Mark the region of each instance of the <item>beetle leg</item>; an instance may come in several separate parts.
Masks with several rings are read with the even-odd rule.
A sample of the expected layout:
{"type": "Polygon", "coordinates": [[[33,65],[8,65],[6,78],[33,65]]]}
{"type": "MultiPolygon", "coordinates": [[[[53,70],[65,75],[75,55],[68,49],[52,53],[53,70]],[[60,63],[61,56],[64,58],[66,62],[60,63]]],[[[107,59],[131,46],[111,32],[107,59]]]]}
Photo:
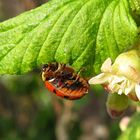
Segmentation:
{"type": "Polygon", "coordinates": [[[64,69],[65,65],[66,64],[60,64],[59,62],[57,70],[55,72],[56,75],[62,71],[64,69]]]}
{"type": "Polygon", "coordinates": [[[71,86],[73,84],[77,81],[79,80],[79,76],[76,76],[74,73],[69,81],[68,79],[65,83],[65,85],[71,86]]]}
{"type": "Polygon", "coordinates": [[[67,86],[71,86],[75,81],[73,81],[69,80],[65,82],[66,87],[67,86]]]}

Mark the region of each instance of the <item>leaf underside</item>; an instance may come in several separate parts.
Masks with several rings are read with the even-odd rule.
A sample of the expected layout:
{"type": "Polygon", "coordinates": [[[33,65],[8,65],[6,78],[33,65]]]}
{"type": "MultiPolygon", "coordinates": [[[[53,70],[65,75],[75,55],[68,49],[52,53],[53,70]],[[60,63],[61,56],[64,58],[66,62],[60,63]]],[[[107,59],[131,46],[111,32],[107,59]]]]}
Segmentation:
{"type": "Polygon", "coordinates": [[[4,22],[0,23],[0,74],[22,74],[30,71],[35,68],[41,67],[42,64],[53,62],[65,63],[70,65],[77,71],[84,71],[86,75],[90,76],[94,74],[94,72],[99,72],[100,67],[102,63],[106,58],[110,57],[114,60],[118,54],[128,49],[132,45],[136,38],[138,30],[135,22],[131,16],[129,6],[127,0],[51,0],[51,1],[37,8],[30,11],[24,13],[14,18],[8,20],[4,22]]]}

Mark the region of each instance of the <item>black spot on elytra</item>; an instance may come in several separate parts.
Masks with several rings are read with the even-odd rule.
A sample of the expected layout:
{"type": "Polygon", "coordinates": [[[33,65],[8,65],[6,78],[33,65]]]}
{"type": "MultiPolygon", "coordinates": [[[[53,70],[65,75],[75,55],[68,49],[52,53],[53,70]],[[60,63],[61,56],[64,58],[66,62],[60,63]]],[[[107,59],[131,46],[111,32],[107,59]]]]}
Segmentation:
{"type": "Polygon", "coordinates": [[[82,87],[83,86],[81,82],[77,81],[75,82],[70,86],[69,85],[69,89],[74,90],[76,90],[82,87]]]}
{"type": "Polygon", "coordinates": [[[55,93],[56,95],[56,90],[54,89],[53,88],[53,93],[55,93]]]}
{"type": "Polygon", "coordinates": [[[69,99],[69,96],[62,96],[66,99],[69,99]]]}

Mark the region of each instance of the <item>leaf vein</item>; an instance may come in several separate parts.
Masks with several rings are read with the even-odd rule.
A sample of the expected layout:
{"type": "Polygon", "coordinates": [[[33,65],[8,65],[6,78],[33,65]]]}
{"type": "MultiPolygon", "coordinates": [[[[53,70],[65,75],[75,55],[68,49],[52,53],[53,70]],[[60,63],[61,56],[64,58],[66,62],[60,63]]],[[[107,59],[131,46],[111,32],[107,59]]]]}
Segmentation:
{"type": "Polygon", "coordinates": [[[56,54],[58,50],[58,49],[60,46],[64,37],[65,37],[65,35],[68,30],[76,17],[77,15],[78,17],[78,15],[83,8],[88,4],[88,2],[92,1],[90,0],[88,1],[87,1],[83,4],[79,10],[75,15],[71,22],[68,26],[61,39],[60,43],[59,43],[57,48],[55,52],[55,55],[53,56],[56,56],[56,54]]]}

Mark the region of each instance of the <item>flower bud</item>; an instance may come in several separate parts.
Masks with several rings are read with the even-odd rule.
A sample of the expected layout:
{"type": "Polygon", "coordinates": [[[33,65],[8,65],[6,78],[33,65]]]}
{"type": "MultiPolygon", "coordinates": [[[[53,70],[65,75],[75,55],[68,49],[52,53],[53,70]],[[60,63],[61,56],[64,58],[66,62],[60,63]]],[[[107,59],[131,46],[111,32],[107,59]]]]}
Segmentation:
{"type": "Polygon", "coordinates": [[[135,50],[131,50],[131,51],[120,54],[116,59],[113,65],[112,66],[112,72],[116,74],[117,75],[122,75],[133,81],[138,82],[140,82],[140,57],[137,51],[135,50]]]}
{"type": "Polygon", "coordinates": [[[121,94],[125,94],[126,95],[133,100],[137,101],[140,100],[140,58],[139,51],[137,50],[133,50],[126,52],[119,55],[116,59],[113,65],[112,64],[111,59],[109,58],[103,63],[101,69],[102,73],[90,79],[89,82],[91,84],[102,84],[105,89],[110,93],[117,93],[121,95],[121,94]]]}
{"type": "Polygon", "coordinates": [[[113,94],[109,94],[107,100],[106,104],[107,110],[108,113],[110,117],[114,119],[119,117],[123,115],[128,106],[129,100],[128,102],[128,97],[123,94],[121,95],[119,95],[115,93],[113,94]]]}

